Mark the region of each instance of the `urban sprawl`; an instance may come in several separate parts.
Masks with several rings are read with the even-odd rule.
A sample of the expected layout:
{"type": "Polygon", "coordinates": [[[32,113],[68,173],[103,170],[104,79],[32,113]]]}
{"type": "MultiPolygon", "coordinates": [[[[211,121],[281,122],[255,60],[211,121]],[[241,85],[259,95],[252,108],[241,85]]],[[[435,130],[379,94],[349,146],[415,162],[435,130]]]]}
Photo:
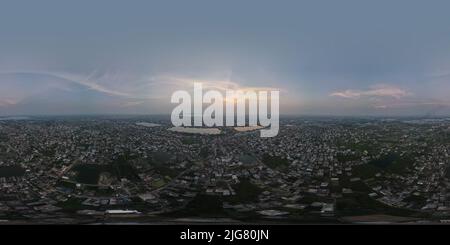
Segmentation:
{"type": "Polygon", "coordinates": [[[15,223],[97,223],[120,222],[167,223],[217,222],[222,223],[242,222],[255,223],[327,223],[388,222],[399,223],[435,222],[441,223],[450,221],[450,118],[383,118],[281,117],[278,137],[260,138],[259,127],[222,127],[213,129],[173,127],[168,119],[162,116],[62,116],[57,117],[30,117],[0,118],[0,221],[15,223]]]}

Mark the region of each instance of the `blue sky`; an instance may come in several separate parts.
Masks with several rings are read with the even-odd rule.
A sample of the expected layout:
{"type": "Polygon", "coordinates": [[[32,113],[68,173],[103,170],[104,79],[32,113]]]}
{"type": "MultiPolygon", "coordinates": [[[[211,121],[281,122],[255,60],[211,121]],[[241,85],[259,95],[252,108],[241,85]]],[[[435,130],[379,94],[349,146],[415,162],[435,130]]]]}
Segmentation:
{"type": "Polygon", "coordinates": [[[174,106],[169,103],[171,93],[178,89],[190,89],[193,81],[200,81],[212,88],[276,88],[281,90],[281,114],[333,115],[450,115],[450,24],[450,1],[381,0],[299,1],[100,1],[20,1],[2,1],[0,11],[0,114],[69,114],[92,113],[127,113],[152,114],[169,113],[174,106]]]}

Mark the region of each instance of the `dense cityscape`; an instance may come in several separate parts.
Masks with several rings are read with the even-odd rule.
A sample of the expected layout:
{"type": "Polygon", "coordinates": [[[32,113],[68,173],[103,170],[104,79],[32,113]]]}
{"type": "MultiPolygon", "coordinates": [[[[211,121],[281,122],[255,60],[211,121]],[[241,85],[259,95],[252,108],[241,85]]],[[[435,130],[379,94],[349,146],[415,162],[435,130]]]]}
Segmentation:
{"type": "Polygon", "coordinates": [[[45,117],[2,117],[0,123],[0,221],[4,223],[46,223],[69,224],[124,223],[128,222],[177,224],[202,222],[211,223],[366,223],[374,222],[407,223],[450,223],[450,118],[368,118],[346,117],[281,117],[279,135],[272,138],[259,138],[259,127],[223,127],[203,132],[174,128],[166,116],[49,116],[45,117]]]}

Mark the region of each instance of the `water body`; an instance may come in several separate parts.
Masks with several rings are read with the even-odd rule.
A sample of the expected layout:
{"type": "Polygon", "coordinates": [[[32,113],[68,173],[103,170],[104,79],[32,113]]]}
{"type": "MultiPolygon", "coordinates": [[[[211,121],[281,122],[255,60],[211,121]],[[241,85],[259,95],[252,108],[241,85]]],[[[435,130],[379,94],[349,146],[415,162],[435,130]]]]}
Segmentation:
{"type": "Polygon", "coordinates": [[[243,127],[234,127],[234,131],[235,130],[239,132],[243,132],[252,131],[264,128],[265,127],[259,126],[247,126],[243,127]]]}
{"type": "Polygon", "coordinates": [[[173,127],[168,129],[170,131],[184,133],[192,134],[211,135],[217,135],[221,134],[221,130],[217,128],[201,128],[183,127],[173,127]]]}
{"type": "Polygon", "coordinates": [[[18,177],[23,176],[25,172],[25,169],[20,166],[0,166],[0,178],[5,177],[3,178],[18,177]]]}
{"type": "Polygon", "coordinates": [[[252,164],[256,162],[257,160],[252,155],[244,154],[245,155],[241,155],[239,158],[240,161],[245,164],[252,164]]]}
{"type": "Polygon", "coordinates": [[[143,122],[139,122],[137,123],[136,124],[136,125],[148,127],[158,127],[162,125],[154,123],[143,122]]]}

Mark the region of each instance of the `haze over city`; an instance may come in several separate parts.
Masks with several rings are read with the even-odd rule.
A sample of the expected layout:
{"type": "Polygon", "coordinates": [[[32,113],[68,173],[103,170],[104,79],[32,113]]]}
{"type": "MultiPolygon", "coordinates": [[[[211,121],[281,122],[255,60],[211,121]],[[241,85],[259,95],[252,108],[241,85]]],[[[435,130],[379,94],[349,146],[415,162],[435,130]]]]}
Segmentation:
{"type": "Polygon", "coordinates": [[[449,85],[450,73],[450,3],[446,1],[284,1],[280,2],[252,1],[225,1],[221,2],[201,1],[87,1],[67,2],[43,0],[34,2],[4,1],[0,10],[0,115],[87,114],[169,114],[173,107],[170,103],[170,94],[179,88],[191,91],[193,82],[202,82],[205,88],[224,89],[277,89],[281,91],[280,109],[282,114],[302,115],[397,116],[450,115],[449,85]]]}

